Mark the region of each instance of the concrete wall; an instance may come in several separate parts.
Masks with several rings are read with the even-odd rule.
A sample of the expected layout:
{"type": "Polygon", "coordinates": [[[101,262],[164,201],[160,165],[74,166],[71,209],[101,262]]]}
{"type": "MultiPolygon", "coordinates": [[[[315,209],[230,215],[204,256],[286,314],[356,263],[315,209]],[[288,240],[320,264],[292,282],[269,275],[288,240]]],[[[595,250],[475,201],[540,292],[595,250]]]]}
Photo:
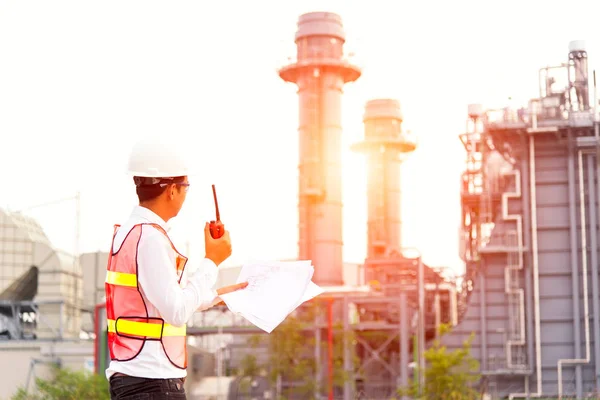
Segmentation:
{"type": "Polygon", "coordinates": [[[84,308],[92,310],[94,306],[102,301],[105,294],[105,288],[106,268],[108,257],[108,252],[94,252],[81,254],[80,261],[83,277],[83,302],[84,308]]]}
{"type": "Polygon", "coordinates": [[[63,367],[75,370],[81,370],[86,368],[93,367],[93,343],[88,341],[56,343],[45,343],[37,341],[9,341],[0,343],[0,389],[0,400],[9,399],[21,387],[25,387],[28,375],[32,374],[28,389],[33,390],[35,385],[35,377],[42,378],[50,378],[51,359],[59,359],[63,367]]]}

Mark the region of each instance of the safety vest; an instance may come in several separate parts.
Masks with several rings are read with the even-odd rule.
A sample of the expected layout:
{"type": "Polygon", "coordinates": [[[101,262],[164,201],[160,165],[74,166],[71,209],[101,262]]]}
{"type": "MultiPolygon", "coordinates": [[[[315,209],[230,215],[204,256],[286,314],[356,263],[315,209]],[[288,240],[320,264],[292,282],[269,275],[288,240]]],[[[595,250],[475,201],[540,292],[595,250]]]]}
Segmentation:
{"type": "MultiPolygon", "coordinates": [[[[160,225],[148,223],[134,225],[127,235],[120,248],[116,251],[111,247],[107,268],[107,274],[105,283],[106,299],[106,310],[108,329],[108,344],[111,360],[126,361],[134,359],[141,351],[146,341],[160,341],[167,357],[174,366],[183,369],[187,368],[186,325],[179,327],[168,324],[161,318],[149,317],[146,304],[141,294],[138,282],[138,276],[137,249],[143,225],[151,225],[160,231],[168,238],[166,231],[160,225]]],[[[175,267],[179,283],[188,259],[179,253],[169,238],[170,244],[177,255],[175,267]]],[[[113,246],[117,230],[120,226],[116,224],[113,239],[113,246]]]]}

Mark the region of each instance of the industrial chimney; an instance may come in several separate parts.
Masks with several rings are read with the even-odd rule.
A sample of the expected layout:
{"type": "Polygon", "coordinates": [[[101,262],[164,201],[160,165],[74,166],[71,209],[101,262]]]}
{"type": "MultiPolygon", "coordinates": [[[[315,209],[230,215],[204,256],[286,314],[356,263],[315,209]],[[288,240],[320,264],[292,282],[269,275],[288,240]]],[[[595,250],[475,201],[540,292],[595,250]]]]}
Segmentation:
{"type": "Polygon", "coordinates": [[[297,60],[279,70],[279,75],[284,81],[294,83],[298,86],[299,110],[299,259],[312,259],[315,268],[314,281],[321,285],[343,285],[342,234],[341,140],[341,102],[343,85],[348,82],[356,81],[361,75],[359,68],[348,63],[344,57],[343,46],[346,38],[341,19],[337,14],[322,12],[300,15],[296,34],[297,60]]]}
{"type": "Polygon", "coordinates": [[[589,110],[590,106],[589,98],[588,75],[588,59],[585,41],[579,40],[569,42],[569,67],[567,70],[569,77],[569,94],[572,111],[574,104],[577,104],[577,111],[584,111],[589,110]]]}
{"type": "Polygon", "coordinates": [[[402,245],[401,234],[401,215],[400,164],[406,154],[415,150],[416,142],[408,134],[403,132],[401,126],[403,119],[399,102],[394,99],[376,99],[367,101],[363,118],[365,137],[363,141],[352,146],[353,150],[367,155],[368,171],[368,228],[367,259],[386,257],[393,250],[400,251],[402,245]]]}

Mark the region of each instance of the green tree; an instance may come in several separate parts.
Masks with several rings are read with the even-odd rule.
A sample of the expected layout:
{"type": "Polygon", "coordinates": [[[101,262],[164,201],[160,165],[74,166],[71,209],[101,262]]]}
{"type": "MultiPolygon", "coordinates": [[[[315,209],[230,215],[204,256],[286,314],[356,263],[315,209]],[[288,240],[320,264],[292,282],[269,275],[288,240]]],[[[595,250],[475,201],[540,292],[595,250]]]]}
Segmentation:
{"type": "Polygon", "coordinates": [[[101,376],[84,371],[74,371],[54,366],[52,373],[52,378],[47,379],[36,378],[35,386],[35,390],[30,389],[29,393],[22,388],[20,388],[11,400],[77,400],[81,399],[94,400],[110,400],[108,382],[101,376]]]}
{"type": "MultiPolygon", "coordinates": [[[[274,386],[280,378],[282,384],[282,398],[293,398],[312,399],[317,388],[317,383],[315,379],[316,365],[314,356],[316,345],[313,326],[315,314],[324,312],[324,308],[312,303],[303,308],[301,313],[290,315],[270,335],[257,335],[250,337],[249,342],[251,346],[256,347],[261,345],[267,347],[269,355],[267,365],[261,367],[268,372],[268,377],[274,386]]],[[[339,321],[333,325],[333,381],[334,387],[342,388],[345,381],[349,378],[343,368],[344,342],[344,335],[347,335],[348,341],[353,342],[353,332],[343,332],[342,325],[339,321]]],[[[322,386],[327,385],[327,330],[325,330],[320,343],[322,386]]],[[[250,362],[241,370],[241,377],[250,375],[243,370],[253,370],[257,367],[250,362]]],[[[355,357],[354,362],[355,366],[358,361],[355,357]]]]}
{"type": "MultiPolygon", "coordinates": [[[[470,354],[472,341],[474,336],[472,333],[469,339],[465,340],[462,347],[451,352],[443,345],[439,339],[434,340],[433,345],[425,351],[424,355],[426,364],[425,373],[425,384],[422,392],[419,396],[419,388],[417,383],[407,388],[399,388],[398,395],[407,395],[419,400],[475,400],[479,398],[478,392],[472,387],[475,382],[479,381],[480,377],[478,373],[479,363],[470,354]]],[[[449,332],[451,328],[447,325],[442,325],[440,329],[440,337],[449,332]]]]}
{"type": "Polygon", "coordinates": [[[256,356],[250,354],[246,354],[240,363],[240,376],[249,377],[255,377],[260,375],[261,369],[260,365],[258,363],[256,356]]]}
{"type": "Polygon", "coordinates": [[[282,395],[287,398],[296,394],[308,399],[311,398],[316,388],[316,383],[314,379],[315,371],[315,362],[314,357],[315,339],[305,331],[307,323],[296,317],[291,315],[267,337],[267,344],[269,352],[269,378],[274,385],[280,377],[282,382],[293,384],[283,386],[282,395]]]}

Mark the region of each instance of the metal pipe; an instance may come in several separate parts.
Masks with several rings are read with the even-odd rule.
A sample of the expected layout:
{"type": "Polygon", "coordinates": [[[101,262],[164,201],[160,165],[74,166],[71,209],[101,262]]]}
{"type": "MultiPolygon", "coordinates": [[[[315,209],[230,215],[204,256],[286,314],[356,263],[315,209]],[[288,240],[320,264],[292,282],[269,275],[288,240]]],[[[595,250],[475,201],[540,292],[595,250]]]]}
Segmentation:
{"type": "Polygon", "coordinates": [[[569,107],[568,111],[569,113],[569,119],[571,116],[571,114],[573,110],[573,104],[572,95],[573,83],[571,79],[571,69],[572,65],[573,65],[571,60],[569,60],[567,68],[567,80],[568,84],[567,89],[567,93],[566,91],[569,107]]]}
{"type": "MultiPolygon", "coordinates": [[[[502,195],[502,216],[505,221],[515,221],[516,233],[517,261],[515,266],[513,263],[510,256],[507,257],[507,265],[505,269],[505,293],[509,296],[516,294],[518,299],[518,313],[517,317],[519,322],[519,336],[516,341],[509,337],[506,343],[506,365],[508,369],[514,368],[512,360],[512,346],[523,346],[526,344],[525,337],[525,321],[524,298],[524,293],[522,288],[512,289],[512,274],[514,270],[518,275],[523,268],[523,260],[522,217],[519,213],[513,214],[509,214],[508,200],[511,198],[521,198],[521,186],[520,171],[517,169],[509,173],[514,175],[515,185],[515,190],[512,192],[504,192],[502,195]]],[[[508,245],[513,246],[512,240],[508,245]]],[[[513,333],[509,331],[509,336],[513,333]]]]}
{"type": "Polygon", "coordinates": [[[25,386],[25,393],[27,394],[29,390],[30,381],[32,380],[32,376],[35,381],[35,365],[40,364],[48,364],[53,363],[60,366],[61,360],[57,358],[52,357],[54,358],[46,359],[42,359],[32,358],[30,361],[30,368],[27,375],[25,386]]]}
{"type": "Polygon", "coordinates": [[[327,364],[328,370],[328,399],[333,400],[334,396],[333,389],[334,391],[333,384],[333,299],[329,299],[327,306],[328,320],[328,360],[327,364]]]}
{"type": "MultiPolygon", "coordinates": [[[[80,262],[80,254],[81,210],[81,195],[79,191],[76,193],[75,200],[76,213],[75,224],[74,256],[73,262],[74,260],[74,272],[78,274],[82,274],[80,262]]],[[[74,283],[74,287],[73,300],[75,311],[74,309],[75,314],[81,308],[79,292],[79,280],[75,278],[74,283]]]]}
{"type": "Polygon", "coordinates": [[[449,291],[450,300],[451,316],[452,325],[454,328],[454,326],[458,325],[458,305],[457,292],[456,287],[451,287],[447,290],[449,291]]]}
{"type": "MultiPolygon", "coordinates": [[[[578,257],[577,228],[576,216],[577,212],[576,207],[576,187],[575,154],[572,143],[572,137],[569,133],[568,168],[569,226],[571,260],[571,271],[573,311],[574,352],[574,359],[581,359],[580,338],[580,326],[581,320],[579,304],[579,280],[578,269],[579,261],[578,257]]],[[[562,371],[561,364],[566,361],[559,359],[557,364],[558,372],[558,393],[559,399],[562,398],[562,371]]],[[[576,366],[575,371],[575,380],[576,388],[579,388],[582,380],[580,366],[576,366]]],[[[572,362],[567,363],[572,365],[572,362]]]]}
{"type": "Polygon", "coordinates": [[[535,156],[535,140],[532,135],[529,139],[530,187],[531,210],[532,246],[533,269],[534,291],[535,332],[536,352],[536,367],[537,373],[536,377],[537,387],[537,392],[531,395],[539,398],[542,394],[542,372],[541,349],[540,293],[539,292],[539,260],[537,234],[537,201],[536,194],[537,190],[536,185],[535,156]]]}
{"type": "Polygon", "coordinates": [[[424,267],[421,254],[419,254],[418,261],[418,298],[419,316],[418,320],[419,324],[418,329],[419,337],[418,341],[419,351],[419,393],[422,393],[425,383],[425,359],[424,355],[425,349],[425,324],[424,285],[424,267]]]}
{"type": "Polygon", "coordinates": [[[320,399],[321,381],[321,331],[320,327],[321,319],[318,311],[315,316],[315,350],[314,348],[315,354],[315,394],[314,392],[315,399],[320,399]]]}
{"type": "MultiPolygon", "coordinates": [[[[561,65],[549,66],[540,68],[538,74],[539,92],[540,98],[547,97],[548,93],[544,90],[542,90],[542,71],[546,72],[545,73],[545,78],[547,78],[549,71],[553,69],[562,69],[567,67],[567,64],[563,63],[561,65]]],[[[544,84],[546,83],[544,80],[544,84]]]]}
{"type": "Polygon", "coordinates": [[[220,397],[221,391],[221,379],[223,372],[222,357],[223,329],[223,325],[221,321],[219,321],[218,329],[217,340],[219,344],[215,352],[217,365],[216,366],[217,384],[216,386],[217,398],[220,397]]]}
{"type": "Polygon", "coordinates": [[[344,351],[344,370],[347,375],[344,382],[344,400],[351,400],[353,396],[353,386],[352,384],[354,380],[353,373],[353,369],[352,365],[350,347],[351,343],[349,339],[348,334],[350,332],[349,317],[349,300],[346,294],[343,299],[343,305],[344,309],[342,314],[343,318],[344,335],[343,339],[344,351]]]}
{"type": "MultiPolygon", "coordinates": [[[[580,330],[581,317],[579,303],[579,273],[578,268],[579,264],[578,253],[576,210],[576,179],[575,152],[572,145],[572,137],[569,133],[568,175],[569,205],[569,216],[570,224],[569,232],[570,236],[571,264],[571,269],[573,312],[574,352],[574,359],[581,359],[580,339],[581,335],[580,330]]],[[[561,380],[562,374],[562,370],[561,365],[564,360],[558,360],[558,394],[560,399],[562,395],[562,384],[561,380]]],[[[575,371],[575,382],[577,390],[580,387],[582,379],[580,366],[576,366],[575,371]]]]}
{"type": "MultiPolygon", "coordinates": [[[[524,258],[524,265],[529,266],[524,274],[525,282],[525,292],[528,296],[525,296],[526,322],[527,362],[530,370],[533,366],[534,354],[534,338],[533,333],[534,329],[533,316],[534,315],[532,298],[531,294],[533,291],[532,275],[531,270],[532,263],[531,252],[529,251],[523,254],[524,258]]],[[[526,249],[531,249],[531,230],[530,197],[529,174],[526,173],[528,166],[528,162],[527,157],[521,157],[520,163],[521,173],[521,183],[522,193],[521,198],[523,222],[523,244],[526,249]]],[[[529,394],[529,386],[530,376],[524,377],[525,394],[529,394]]],[[[523,148],[526,148],[527,144],[526,138],[523,139],[523,148]]]]}
{"type": "MultiPolygon", "coordinates": [[[[64,303],[61,303],[59,307],[59,338],[62,338],[64,335],[64,310],[65,306],[64,303]]],[[[39,312],[38,315],[39,317],[39,312]]]]}
{"type": "MultiPolygon", "coordinates": [[[[409,336],[407,308],[407,297],[406,292],[402,291],[400,294],[400,381],[400,387],[408,387],[408,363],[409,357],[408,348],[409,336]]],[[[407,399],[403,396],[403,400],[407,399]]]]}
{"type": "MultiPolygon", "coordinates": [[[[481,366],[484,371],[488,370],[487,353],[487,330],[486,317],[487,319],[486,310],[486,298],[485,279],[484,275],[481,270],[478,275],[479,275],[479,287],[481,300],[480,301],[480,321],[481,339],[480,343],[481,359],[481,366]]],[[[480,264],[483,268],[483,260],[481,260],[480,264]]],[[[486,269],[482,268],[484,270],[486,269]]]]}
{"type": "Polygon", "coordinates": [[[440,337],[441,317],[441,302],[439,291],[436,291],[434,295],[434,303],[435,325],[435,337],[438,338],[440,337]]]}
{"type": "MultiPolygon", "coordinates": [[[[529,175],[530,195],[531,225],[531,239],[533,278],[534,306],[534,328],[536,360],[536,377],[537,391],[534,393],[513,393],[509,394],[509,400],[516,398],[542,397],[542,376],[541,353],[541,337],[539,281],[539,261],[537,231],[537,210],[536,187],[535,156],[535,140],[533,135],[529,135],[529,175]]],[[[534,118],[533,123],[537,124],[534,118]]]]}
{"type": "MultiPolygon", "coordinates": [[[[99,303],[100,301],[98,298],[98,293],[99,279],[98,275],[99,263],[99,257],[100,253],[98,250],[95,254],[94,275],[94,303],[95,305],[99,303]]],[[[188,250],[188,257],[189,255],[190,254],[188,250]]]]}
{"type": "MultiPolygon", "coordinates": [[[[584,328],[586,355],[582,360],[581,356],[580,329],[581,319],[579,311],[579,279],[578,264],[576,254],[577,246],[576,235],[572,233],[571,242],[571,249],[575,251],[575,257],[572,256],[572,271],[574,311],[574,334],[576,342],[575,345],[575,359],[562,359],[558,360],[558,397],[562,400],[562,364],[576,365],[576,394],[578,398],[582,398],[582,381],[581,364],[586,364],[590,362],[590,343],[589,320],[588,272],[587,269],[587,240],[585,207],[585,191],[583,175],[583,169],[582,150],[578,150],[577,154],[580,208],[581,240],[581,251],[583,283],[584,311],[584,328]]],[[[572,174],[574,167],[574,162],[571,151],[569,157],[569,186],[572,187],[571,178],[575,178],[572,174]]],[[[569,198],[572,208],[571,217],[575,212],[575,204],[571,203],[571,199],[575,197],[573,189],[573,193],[569,192],[569,198]]],[[[577,228],[575,221],[571,221],[573,228],[577,228]]]]}
{"type": "Polygon", "coordinates": [[[596,204],[596,192],[594,170],[599,177],[600,170],[594,168],[594,163],[593,156],[589,155],[587,161],[588,175],[589,213],[591,255],[590,260],[591,264],[593,317],[594,333],[594,351],[596,382],[596,391],[600,390],[600,299],[598,259],[598,243],[597,230],[598,226],[596,204]]]}
{"type": "MultiPolygon", "coordinates": [[[[282,377],[280,373],[278,373],[276,379],[276,386],[275,390],[276,394],[275,398],[279,399],[281,396],[283,389],[282,381],[282,377]]],[[[317,396],[316,398],[317,400],[321,397],[317,396]]]]}
{"type": "Polygon", "coordinates": [[[596,72],[597,71],[593,70],[593,91],[594,89],[593,97],[594,101],[593,112],[593,117],[595,132],[595,136],[598,140],[598,129],[597,125],[598,115],[597,113],[598,109],[598,104],[596,76],[596,72]]]}

